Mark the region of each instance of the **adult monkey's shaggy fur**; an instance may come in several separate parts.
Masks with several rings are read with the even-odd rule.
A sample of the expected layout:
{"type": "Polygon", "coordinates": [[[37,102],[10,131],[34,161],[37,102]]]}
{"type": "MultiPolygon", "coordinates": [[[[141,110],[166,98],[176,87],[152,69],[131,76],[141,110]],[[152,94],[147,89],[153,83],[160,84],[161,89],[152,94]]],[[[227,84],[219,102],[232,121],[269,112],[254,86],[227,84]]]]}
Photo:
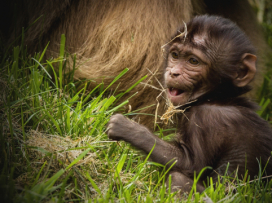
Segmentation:
{"type": "MultiPolygon", "coordinates": [[[[43,16],[27,30],[25,37],[25,42],[31,50],[36,52],[42,50],[50,40],[50,43],[46,57],[52,56],[57,57],[59,52],[60,35],[64,33],[66,37],[66,50],[72,54],[77,53],[77,69],[74,76],[78,79],[86,78],[96,80],[90,86],[93,87],[102,81],[107,85],[111,82],[113,78],[125,68],[130,68],[124,77],[119,80],[120,84],[117,90],[124,90],[133,84],[146,74],[151,76],[149,70],[154,73],[154,77],[150,77],[144,82],[156,87],[161,88],[155,78],[161,80],[161,71],[157,71],[161,65],[163,60],[161,50],[161,46],[165,44],[170,38],[169,38],[184,21],[187,21],[195,15],[205,13],[218,14],[231,19],[239,25],[249,36],[255,45],[260,49],[264,44],[262,38],[261,33],[254,14],[247,0],[192,0],[166,0],[162,1],[158,0],[139,0],[135,1],[123,0],[82,0],[78,1],[68,0],[42,1],[30,0],[26,0],[20,1],[14,0],[6,4],[14,11],[13,4],[17,2],[17,9],[14,13],[15,25],[12,31],[11,39],[21,33],[21,27],[29,25],[39,17],[43,16]]],[[[137,86],[129,96],[137,91],[137,95],[130,99],[130,104],[133,110],[139,109],[156,103],[156,98],[161,92],[143,84],[137,86]]],[[[143,111],[142,112],[154,114],[156,105],[143,111]]],[[[140,117],[142,123],[147,125],[147,120],[154,119],[154,117],[140,117]]],[[[161,102],[159,114],[164,110],[163,99],[159,98],[161,102]]],[[[3,35],[9,36],[9,33],[4,30],[3,35]]]]}

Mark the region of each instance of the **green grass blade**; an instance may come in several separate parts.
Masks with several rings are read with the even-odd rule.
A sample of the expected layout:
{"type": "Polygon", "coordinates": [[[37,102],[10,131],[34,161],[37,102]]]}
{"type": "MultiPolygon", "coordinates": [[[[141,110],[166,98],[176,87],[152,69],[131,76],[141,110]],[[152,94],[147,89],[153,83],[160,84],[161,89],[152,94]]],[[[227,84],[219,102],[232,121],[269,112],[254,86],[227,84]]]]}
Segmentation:
{"type": "Polygon", "coordinates": [[[83,159],[83,157],[92,149],[89,148],[87,149],[82,153],[70,164],[69,165],[69,166],[64,169],[67,171],[69,169],[79,161],[82,159],[83,159]]]}
{"type": "Polygon", "coordinates": [[[120,159],[116,168],[116,169],[115,173],[114,178],[117,178],[118,175],[121,171],[125,163],[127,156],[126,150],[125,153],[124,151],[120,159]]]}
{"type": "Polygon", "coordinates": [[[43,67],[41,63],[34,58],[31,59],[34,60],[42,69],[47,75],[50,79],[52,79],[51,75],[47,72],[47,70],[43,67]]]}
{"type": "Polygon", "coordinates": [[[106,89],[100,94],[103,95],[105,91],[109,88],[118,80],[130,69],[126,68],[119,74],[119,75],[115,77],[115,79],[109,84],[111,85],[108,85],[106,89]]]}
{"type": "Polygon", "coordinates": [[[101,191],[97,185],[95,183],[91,177],[88,172],[86,172],[86,176],[91,183],[91,184],[98,194],[101,195],[101,191]]]}
{"type": "Polygon", "coordinates": [[[260,116],[262,116],[263,113],[269,105],[271,101],[270,99],[263,100],[265,99],[263,98],[260,103],[261,109],[262,110],[257,111],[257,114],[260,116]]]}
{"type": "Polygon", "coordinates": [[[59,78],[60,88],[62,88],[63,76],[63,62],[64,58],[65,44],[66,38],[64,34],[61,35],[60,51],[60,55],[59,70],[59,78]]]}

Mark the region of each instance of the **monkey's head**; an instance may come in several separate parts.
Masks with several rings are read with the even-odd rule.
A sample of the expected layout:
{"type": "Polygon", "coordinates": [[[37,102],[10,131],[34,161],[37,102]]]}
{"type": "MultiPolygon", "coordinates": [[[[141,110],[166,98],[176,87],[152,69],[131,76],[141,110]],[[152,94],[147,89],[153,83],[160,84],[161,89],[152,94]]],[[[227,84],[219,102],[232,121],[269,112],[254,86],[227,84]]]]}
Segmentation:
{"type": "Polygon", "coordinates": [[[253,80],[256,70],[256,60],[255,49],[247,37],[241,29],[229,20],[221,17],[204,15],[193,18],[187,25],[187,34],[186,27],[182,27],[174,36],[166,48],[166,58],[164,79],[167,90],[167,96],[174,105],[181,105],[194,100],[202,98],[213,99],[215,98],[220,99],[236,97],[247,92],[251,89],[248,84],[253,80]]]}

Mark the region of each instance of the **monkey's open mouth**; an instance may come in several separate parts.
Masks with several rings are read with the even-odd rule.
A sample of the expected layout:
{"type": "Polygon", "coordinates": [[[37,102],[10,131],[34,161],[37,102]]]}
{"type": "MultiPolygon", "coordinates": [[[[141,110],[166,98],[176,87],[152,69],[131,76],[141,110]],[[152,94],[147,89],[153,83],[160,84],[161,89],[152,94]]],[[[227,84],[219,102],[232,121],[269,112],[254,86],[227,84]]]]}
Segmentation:
{"type": "Polygon", "coordinates": [[[183,90],[171,87],[169,87],[168,90],[170,95],[173,96],[177,96],[185,92],[183,90]]]}

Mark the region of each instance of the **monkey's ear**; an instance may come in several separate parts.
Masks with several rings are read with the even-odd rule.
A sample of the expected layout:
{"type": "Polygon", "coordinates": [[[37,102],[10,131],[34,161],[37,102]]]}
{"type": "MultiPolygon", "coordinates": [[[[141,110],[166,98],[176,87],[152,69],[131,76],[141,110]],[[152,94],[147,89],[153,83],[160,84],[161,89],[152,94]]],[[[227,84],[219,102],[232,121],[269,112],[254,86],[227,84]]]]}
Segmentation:
{"type": "Polygon", "coordinates": [[[237,72],[235,79],[233,81],[234,85],[235,85],[238,87],[243,87],[250,83],[253,79],[255,75],[256,71],[256,63],[257,57],[254,55],[249,53],[245,53],[242,57],[242,64],[240,68],[237,72]]]}

